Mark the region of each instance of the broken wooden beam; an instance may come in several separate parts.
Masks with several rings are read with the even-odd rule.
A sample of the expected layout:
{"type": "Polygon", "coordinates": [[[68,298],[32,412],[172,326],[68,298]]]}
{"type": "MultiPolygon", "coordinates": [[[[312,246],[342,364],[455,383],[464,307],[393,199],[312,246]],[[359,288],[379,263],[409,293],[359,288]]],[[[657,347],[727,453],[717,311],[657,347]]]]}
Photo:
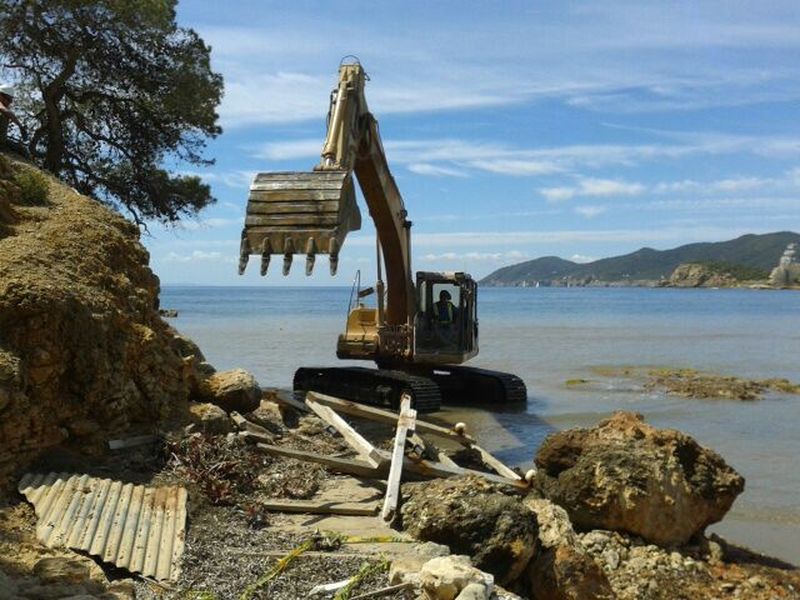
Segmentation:
{"type": "Polygon", "coordinates": [[[264,399],[296,410],[303,413],[308,412],[308,408],[301,402],[297,400],[292,396],[287,396],[280,393],[273,393],[275,394],[265,395],[264,399]]]}
{"type": "Polygon", "coordinates": [[[410,457],[413,460],[423,459],[426,453],[433,456],[435,461],[451,466],[457,467],[458,465],[448,456],[433,444],[428,442],[422,438],[419,434],[415,432],[407,437],[408,441],[412,446],[415,453],[418,454],[418,459],[410,457]]]}
{"type": "Polygon", "coordinates": [[[354,503],[315,501],[281,500],[266,500],[258,503],[258,506],[270,511],[316,514],[333,514],[349,516],[374,516],[378,511],[378,505],[375,503],[368,504],[362,503],[354,503]]]}
{"type": "MultiPolygon", "coordinates": [[[[274,455],[282,456],[299,460],[317,463],[340,472],[368,478],[380,478],[387,470],[385,467],[375,466],[365,461],[328,456],[289,448],[260,443],[255,446],[263,452],[274,455]]],[[[388,463],[388,454],[386,459],[388,463]]]]}
{"type": "Polygon", "coordinates": [[[239,430],[249,433],[256,434],[261,438],[266,439],[271,439],[275,437],[271,432],[262,426],[255,423],[247,419],[237,412],[233,411],[229,415],[232,421],[235,423],[239,430]]]}
{"type": "Polygon", "coordinates": [[[500,475],[511,479],[522,480],[523,477],[506,465],[483,448],[473,443],[470,447],[475,450],[480,454],[482,460],[485,464],[493,469],[500,475]]]}
{"type": "MultiPolygon", "coordinates": [[[[365,405],[316,392],[308,392],[307,397],[311,398],[316,402],[346,414],[385,423],[396,424],[398,418],[397,413],[383,409],[365,405]]],[[[460,433],[452,429],[421,420],[416,420],[416,431],[435,435],[458,442],[464,445],[469,445],[475,443],[475,439],[465,433],[460,433]]]]}
{"type": "Polygon", "coordinates": [[[335,429],[353,449],[367,461],[377,468],[384,460],[377,452],[374,446],[339,415],[333,410],[316,402],[313,398],[307,397],[305,401],[306,405],[319,417],[335,429]]]}
{"type": "MultiPolygon", "coordinates": [[[[491,482],[509,485],[521,489],[528,489],[529,485],[525,480],[515,479],[511,479],[498,475],[456,466],[451,466],[440,462],[424,460],[415,461],[406,457],[404,460],[403,468],[409,472],[426,477],[448,477],[471,474],[481,477],[491,482]]],[[[380,453],[388,457],[389,453],[379,449],[380,453]]]]}
{"type": "Polygon", "coordinates": [[[401,398],[401,408],[398,419],[389,475],[387,481],[387,489],[382,511],[382,518],[386,521],[391,521],[395,514],[399,497],[399,488],[405,454],[406,437],[409,430],[413,431],[415,426],[416,410],[411,409],[411,397],[404,393],[401,398]]]}

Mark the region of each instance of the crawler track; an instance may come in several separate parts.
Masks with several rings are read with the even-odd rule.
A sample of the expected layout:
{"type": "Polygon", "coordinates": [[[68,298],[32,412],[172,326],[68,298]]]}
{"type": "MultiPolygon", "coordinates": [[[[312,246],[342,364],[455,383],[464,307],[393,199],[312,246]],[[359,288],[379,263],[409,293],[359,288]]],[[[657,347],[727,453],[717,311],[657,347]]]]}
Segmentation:
{"type": "Polygon", "coordinates": [[[385,407],[398,410],[401,394],[408,393],[412,398],[412,405],[421,413],[436,412],[442,404],[476,404],[486,407],[526,404],[527,394],[525,383],[518,377],[509,373],[469,367],[438,367],[434,370],[412,373],[399,370],[365,368],[361,367],[323,368],[304,367],[297,370],[294,377],[294,392],[301,399],[307,391],[316,391],[366,404],[385,407]]]}
{"type": "Polygon", "coordinates": [[[400,370],[373,369],[360,367],[322,368],[305,367],[297,370],[294,377],[294,390],[297,395],[304,396],[306,391],[317,391],[361,403],[386,407],[397,411],[402,393],[408,393],[412,399],[412,406],[420,413],[436,412],[441,406],[441,395],[438,385],[427,377],[410,374],[400,370]]]}

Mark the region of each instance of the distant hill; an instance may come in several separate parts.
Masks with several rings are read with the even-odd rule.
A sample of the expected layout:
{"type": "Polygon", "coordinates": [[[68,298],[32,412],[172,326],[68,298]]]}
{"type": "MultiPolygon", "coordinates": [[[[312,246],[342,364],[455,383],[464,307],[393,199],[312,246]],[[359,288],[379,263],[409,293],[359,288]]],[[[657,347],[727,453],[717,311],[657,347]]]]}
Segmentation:
{"type": "Polygon", "coordinates": [[[511,286],[534,285],[538,282],[543,285],[585,284],[591,282],[616,282],[646,280],[657,280],[668,278],[677,266],[684,263],[720,263],[768,272],[778,264],[778,260],[790,242],[800,243],[800,234],[793,232],[777,232],[763,235],[749,234],[729,241],[710,243],[694,243],[663,251],[645,247],[626,255],[602,259],[588,263],[578,263],[552,256],[543,257],[498,269],[480,281],[483,286],[511,286]]]}

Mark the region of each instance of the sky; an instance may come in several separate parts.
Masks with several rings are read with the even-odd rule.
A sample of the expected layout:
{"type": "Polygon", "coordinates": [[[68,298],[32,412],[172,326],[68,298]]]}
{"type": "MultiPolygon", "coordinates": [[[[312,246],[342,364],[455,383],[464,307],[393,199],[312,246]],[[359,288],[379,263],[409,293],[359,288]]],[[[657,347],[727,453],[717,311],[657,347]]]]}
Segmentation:
{"type": "MultiPolygon", "coordinates": [[[[212,67],[225,77],[225,95],[219,110],[223,134],[209,144],[207,155],[217,162],[205,170],[186,166],[181,172],[200,175],[210,185],[218,203],[175,228],[151,224],[143,240],[151,254],[153,268],[165,284],[262,285],[255,256],[243,277],[237,274],[238,249],[250,181],[257,172],[288,170],[309,171],[320,159],[330,90],[336,85],[338,65],[345,55],[357,55],[370,78],[365,92],[371,111],[378,120],[388,160],[412,221],[414,270],[467,271],[478,279],[499,267],[551,254],[579,262],[631,252],[644,246],[666,249],[690,242],[727,240],[743,234],[800,229],[800,2],[790,1],[593,1],[589,2],[489,0],[376,2],[360,1],[181,0],[178,6],[178,24],[195,29],[211,47],[212,67]]],[[[281,277],[279,256],[267,277],[271,285],[349,285],[359,268],[367,281],[375,277],[375,232],[361,198],[363,229],[349,234],[341,252],[338,276],[330,277],[325,258],[319,257],[313,276],[305,277],[302,256],[297,257],[290,277],[281,277]]]]}

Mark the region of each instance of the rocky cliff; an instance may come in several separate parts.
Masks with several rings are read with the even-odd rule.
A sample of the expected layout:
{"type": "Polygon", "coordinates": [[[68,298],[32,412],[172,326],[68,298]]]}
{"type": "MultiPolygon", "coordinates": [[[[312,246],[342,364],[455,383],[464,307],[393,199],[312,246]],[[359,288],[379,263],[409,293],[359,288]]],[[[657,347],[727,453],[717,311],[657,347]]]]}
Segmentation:
{"type": "Polygon", "coordinates": [[[184,406],[192,388],[196,363],[203,359],[194,345],[178,336],[158,315],[159,280],[148,267],[148,253],[140,243],[138,229],[119,215],[28,165],[0,154],[0,491],[8,486],[10,476],[23,469],[46,449],[62,444],[86,452],[99,452],[110,438],[134,427],[149,432],[184,406]]]}
{"type": "Polygon", "coordinates": [[[666,285],[670,287],[695,288],[702,287],[734,287],[738,285],[738,280],[731,274],[713,269],[707,265],[694,263],[680,264],[672,273],[666,285]]]}

